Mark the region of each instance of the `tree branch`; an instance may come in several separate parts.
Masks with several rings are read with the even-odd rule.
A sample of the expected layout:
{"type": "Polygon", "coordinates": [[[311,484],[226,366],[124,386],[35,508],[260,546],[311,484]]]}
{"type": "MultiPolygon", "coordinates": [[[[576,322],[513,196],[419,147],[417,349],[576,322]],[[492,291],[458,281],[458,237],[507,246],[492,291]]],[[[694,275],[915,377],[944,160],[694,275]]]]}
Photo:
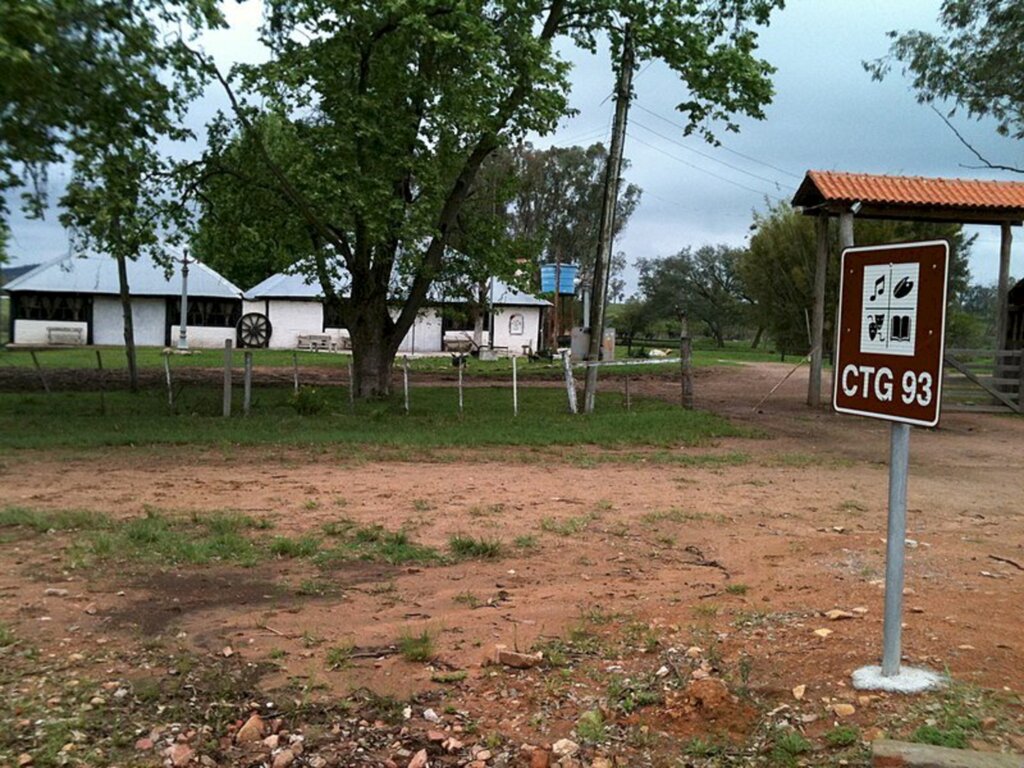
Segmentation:
{"type": "Polygon", "coordinates": [[[1024,174],[1024,168],[993,163],[985,157],[969,142],[965,138],[953,125],[949,119],[944,115],[933,105],[931,105],[932,110],[938,115],[961,143],[984,164],[980,166],[961,165],[961,167],[974,169],[983,168],[1006,171],[1024,174]]]}

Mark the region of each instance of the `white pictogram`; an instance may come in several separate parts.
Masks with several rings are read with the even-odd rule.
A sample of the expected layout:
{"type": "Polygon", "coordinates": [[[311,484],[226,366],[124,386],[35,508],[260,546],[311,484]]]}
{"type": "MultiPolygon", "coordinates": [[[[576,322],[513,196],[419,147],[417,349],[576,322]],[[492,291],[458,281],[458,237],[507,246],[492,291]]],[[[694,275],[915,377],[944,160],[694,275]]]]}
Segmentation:
{"type": "Polygon", "coordinates": [[[905,356],[914,356],[917,319],[919,263],[903,263],[865,266],[862,309],[863,319],[861,327],[860,352],[905,356]]]}

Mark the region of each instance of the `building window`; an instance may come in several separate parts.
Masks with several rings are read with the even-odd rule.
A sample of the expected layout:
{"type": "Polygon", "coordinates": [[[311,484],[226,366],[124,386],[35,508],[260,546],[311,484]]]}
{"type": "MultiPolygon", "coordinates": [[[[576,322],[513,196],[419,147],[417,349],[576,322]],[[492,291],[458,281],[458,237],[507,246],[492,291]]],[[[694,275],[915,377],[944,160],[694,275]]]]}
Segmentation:
{"type": "Polygon", "coordinates": [[[524,334],[525,326],[525,319],[524,315],[517,313],[510,315],[509,322],[509,334],[513,336],[520,336],[524,334]]]}
{"type": "MultiPolygon", "coordinates": [[[[187,304],[187,322],[189,326],[204,327],[235,327],[240,319],[241,311],[241,302],[234,300],[189,298],[187,304]]],[[[181,305],[180,298],[174,302],[171,317],[174,323],[179,322],[181,305]]]]}
{"type": "Polygon", "coordinates": [[[70,294],[25,294],[17,293],[15,303],[15,319],[72,322],[88,322],[89,299],[85,296],[70,294]]]}

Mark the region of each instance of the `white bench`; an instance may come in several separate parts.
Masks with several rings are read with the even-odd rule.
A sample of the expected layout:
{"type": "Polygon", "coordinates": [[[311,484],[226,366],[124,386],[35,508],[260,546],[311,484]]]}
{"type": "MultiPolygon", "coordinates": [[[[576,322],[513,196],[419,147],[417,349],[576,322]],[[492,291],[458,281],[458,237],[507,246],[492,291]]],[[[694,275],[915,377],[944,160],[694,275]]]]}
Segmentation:
{"type": "Polygon", "coordinates": [[[304,334],[298,336],[298,349],[316,351],[325,350],[336,351],[338,347],[337,342],[328,334],[304,334]]]}
{"type": "Polygon", "coordinates": [[[84,341],[82,329],[78,327],[47,327],[47,338],[49,344],[58,345],[83,345],[84,341]]]}

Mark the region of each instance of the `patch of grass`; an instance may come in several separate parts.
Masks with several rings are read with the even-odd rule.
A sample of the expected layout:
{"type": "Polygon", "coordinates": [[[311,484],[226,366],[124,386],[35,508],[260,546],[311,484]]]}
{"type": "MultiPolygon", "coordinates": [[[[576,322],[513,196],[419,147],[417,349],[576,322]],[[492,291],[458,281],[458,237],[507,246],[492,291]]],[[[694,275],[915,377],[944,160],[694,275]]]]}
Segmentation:
{"type": "Polygon", "coordinates": [[[297,559],[315,557],[320,551],[320,540],[312,536],[305,536],[294,538],[283,536],[276,536],[270,543],[269,550],[272,555],[279,557],[297,559]]]}
{"type": "Polygon", "coordinates": [[[700,737],[693,737],[683,748],[684,753],[692,757],[699,758],[710,758],[720,755],[724,752],[724,748],[720,745],[700,737]]]}
{"type": "Polygon", "coordinates": [[[432,674],[431,679],[434,682],[444,684],[449,684],[462,681],[466,679],[468,673],[464,670],[447,671],[438,671],[432,674]]]}
{"type": "Polygon", "coordinates": [[[495,504],[487,505],[483,506],[479,505],[471,507],[468,511],[469,517],[484,517],[499,516],[505,512],[505,505],[501,503],[495,504]]]}
{"type": "Polygon", "coordinates": [[[667,510],[657,510],[646,513],[640,519],[646,525],[656,525],[663,522],[670,522],[674,523],[708,521],[719,523],[724,523],[729,520],[724,515],[699,512],[692,512],[677,508],[671,508],[667,510]]]}
{"type": "Polygon", "coordinates": [[[798,731],[784,730],[776,731],[770,756],[772,764],[783,766],[795,766],[800,755],[810,750],[812,745],[798,731]]]}
{"type": "Polygon", "coordinates": [[[484,601],[468,590],[457,595],[453,598],[454,602],[475,609],[482,605],[484,601]]]}
{"type": "Polygon", "coordinates": [[[449,549],[456,558],[463,559],[497,559],[503,554],[503,547],[500,541],[456,534],[449,538],[449,549]]]}
{"type": "Polygon", "coordinates": [[[538,545],[537,538],[532,535],[521,535],[514,538],[513,542],[513,546],[518,549],[525,550],[531,550],[536,549],[538,545]]]}
{"type": "Polygon", "coordinates": [[[845,511],[849,512],[853,511],[862,512],[867,512],[867,507],[858,501],[852,500],[845,500],[837,506],[840,511],[845,511]]]}
{"type": "Polygon", "coordinates": [[[296,594],[301,596],[322,597],[335,593],[334,585],[327,581],[311,578],[302,581],[296,590],[296,594]]]}
{"type": "Polygon", "coordinates": [[[713,618],[717,616],[719,612],[719,607],[714,603],[707,602],[694,605],[692,609],[695,616],[707,619],[713,618]]]}
{"type": "Polygon", "coordinates": [[[996,700],[983,691],[972,686],[961,684],[953,684],[941,694],[939,701],[930,705],[924,710],[928,715],[928,721],[913,731],[909,739],[916,742],[961,749],[968,747],[971,739],[980,737],[982,733],[981,726],[982,715],[994,714],[1003,719],[1006,714],[996,700]]]}
{"type": "Polygon", "coordinates": [[[352,650],[351,646],[334,646],[327,649],[325,653],[325,664],[328,670],[335,671],[346,668],[350,665],[352,650]]]}
{"type": "Polygon", "coordinates": [[[616,677],[608,684],[607,694],[609,705],[622,713],[629,714],[641,708],[661,704],[664,698],[661,688],[661,683],[656,677],[650,675],[636,679],[616,677]]]}
{"type": "Polygon", "coordinates": [[[731,583],[725,586],[725,590],[728,594],[741,596],[746,594],[749,589],[748,585],[741,583],[731,583]]]}
{"type": "Polygon", "coordinates": [[[6,624],[0,623],[0,648],[4,648],[13,645],[16,641],[16,637],[11,629],[6,624]]]}
{"type": "Polygon", "coordinates": [[[415,511],[424,512],[432,510],[434,506],[431,502],[425,499],[416,498],[412,502],[412,506],[415,511]]]}
{"type": "Polygon", "coordinates": [[[551,517],[544,517],[541,521],[540,526],[543,531],[563,536],[570,536],[585,530],[588,526],[596,517],[593,513],[584,515],[558,519],[551,517]]]}
{"type": "Polygon", "coordinates": [[[321,527],[325,535],[333,537],[338,536],[348,536],[354,529],[358,527],[356,522],[347,518],[343,518],[326,522],[321,527]]]}
{"type": "Polygon", "coordinates": [[[576,724],[576,733],[580,740],[586,743],[593,744],[598,744],[606,740],[608,736],[607,727],[603,715],[600,710],[595,709],[583,713],[580,717],[576,724]]]}
{"type": "Polygon", "coordinates": [[[440,562],[442,558],[435,549],[411,541],[407,532],[403,530],[391,531],[379,525],[361,527],[351,526],[339,527],[335,536],[341,539],[334,547],[320,552],[315,561],[322,567],[329,568],[336,564],[354,560],[374,562],[382,562],[393,565],[399,565],[412,563],[425,564],[440,562]]]}
{"type": "Polygon", "coordinates": [[[834,727],[824,734],[824,739],[829,746],[835,748],[842,748],[851,746],[857,743],[860,739],[860,732],[857,727],[848,725],[842,725],[834,727]]]}
{"type": "Polygon", "coordinates": [[[420,634],[413,634],[407,630],[403,632],[398,642],[399,652],[404,659],[411,662],[426,662],[431,660],[435,654],[433,639],[429,631],[425,628],[420,634]]]}
{"type": "Polygon", "coordinates": [[[52,511],[36,510],[15,506],[0,507],[0,527],[24,528],[39,534],[50,531],[97,530],[111,527],[112,523],[109,517],[103,514],[86,510],[56,510],[52,511]]]}

